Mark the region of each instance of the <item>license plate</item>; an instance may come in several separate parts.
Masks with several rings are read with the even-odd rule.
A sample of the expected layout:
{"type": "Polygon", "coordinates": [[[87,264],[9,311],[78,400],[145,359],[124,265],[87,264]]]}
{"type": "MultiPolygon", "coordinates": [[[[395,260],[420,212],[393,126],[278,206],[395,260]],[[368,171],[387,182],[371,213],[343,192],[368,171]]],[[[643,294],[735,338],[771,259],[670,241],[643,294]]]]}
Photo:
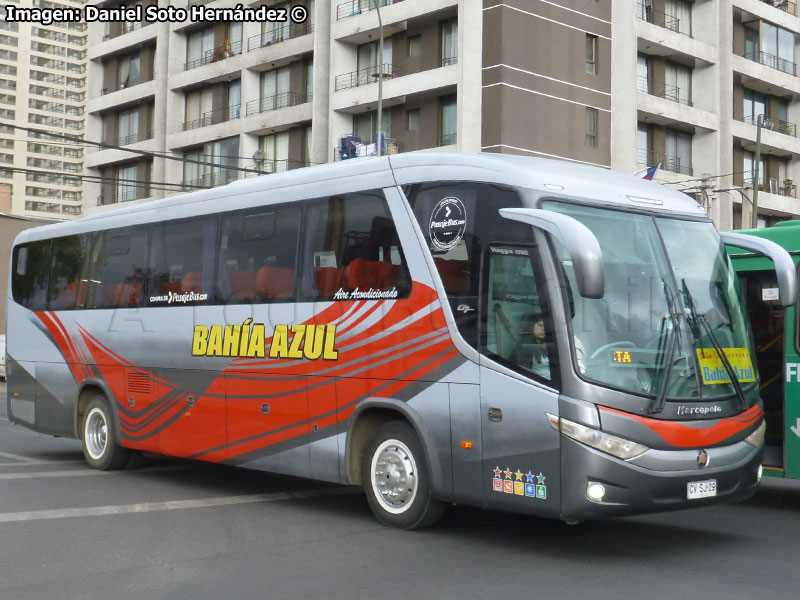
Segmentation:
{"type": "Polygon", "coordinates": [[[715,479],[691,482],[687,483],[687,499],[691,500],[716,496],[717,492],[717,483],[715,479]]]}

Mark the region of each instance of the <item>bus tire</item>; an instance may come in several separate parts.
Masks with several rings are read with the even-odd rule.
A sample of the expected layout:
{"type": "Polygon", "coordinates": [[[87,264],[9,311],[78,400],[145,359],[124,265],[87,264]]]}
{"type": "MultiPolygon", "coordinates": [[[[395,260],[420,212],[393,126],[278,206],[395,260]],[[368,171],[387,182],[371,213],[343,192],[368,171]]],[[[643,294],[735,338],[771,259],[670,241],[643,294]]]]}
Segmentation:
{"type": "Polygon", "coordinates": [[[428,479],[427,465],[422,447],[415,432],[407,423],[392,420],[380,427],[366,447],[362,471],[363,483],[369,505],[378,520],[385,525],[411,530],[430,526],[439,519],[444,511],[445,505],[432,497],[428,479]]]}
{"type": "Polygon", "coordinates": [[[90,400],[83,419],[82,430],[83,451],[87,463],[93,468],[101,470],[115,470],[123,468],[129,456],[129,451],[121,447],[116,437],[116,432],[110,407],[104,396],[96,395],[90,400]]]}

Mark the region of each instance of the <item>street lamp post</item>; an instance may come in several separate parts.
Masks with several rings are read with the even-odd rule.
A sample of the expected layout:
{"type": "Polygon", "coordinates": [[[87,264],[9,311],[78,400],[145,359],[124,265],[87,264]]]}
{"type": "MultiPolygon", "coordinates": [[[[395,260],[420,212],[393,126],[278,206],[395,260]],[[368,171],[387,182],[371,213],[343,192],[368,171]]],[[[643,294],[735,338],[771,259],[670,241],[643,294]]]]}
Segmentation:
{"type": "Polygon", "coordinates": [[[377,120],[377,129],[376,152],[379,158],[382,154],[382,105],[383,101],[382,94],[383,70],[384,50],[384,39],[380,9],[379,5],[381,0],[373,0],[377,12],[379,27],[378,68],[378,97],[377,120]]]}
{"type": "Polygon", "coordinates": [[[751,228],[756,229],[758,225],[758,204],[759,172],[759,167],[761,151],[760,142],[761,142],[762,116],[760,113],[757,117],[757,134],[753,173],[753,201],[752,199],[753,209],[751,223],[751,228]]]}

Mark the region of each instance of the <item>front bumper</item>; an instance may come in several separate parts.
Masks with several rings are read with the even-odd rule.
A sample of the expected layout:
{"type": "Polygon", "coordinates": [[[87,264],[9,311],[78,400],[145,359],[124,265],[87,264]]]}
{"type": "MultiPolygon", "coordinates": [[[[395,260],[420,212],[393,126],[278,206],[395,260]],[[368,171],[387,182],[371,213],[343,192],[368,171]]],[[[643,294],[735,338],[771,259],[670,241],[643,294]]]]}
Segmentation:
{"type": "Polygon", "coordinates": [[[620,516],[706,506],[712,504],[745,500],[754,493],[758,484],[758,471],[762,462],[763,448],[754,448],[743,441],[727,447],[707,449],[712,458],[707,467],[701,468],[685,459],[696,456],[697,450],[662,452],[654,459],[637,461],[652,467],[660,463],[670,468],[652,469],[600,452],[562,435],[561,442],[561,519],[581,521],[614,516],[620,516]],[[715,479],[717,483],[717,493],[715,497],[687,500],[687,483],[715,479]],[[591,501],[586,493],[589,482],[601,482],[607,491],[601,502],[591,501]],[[726,459],[714,461],[714,453],[726,459]]]}

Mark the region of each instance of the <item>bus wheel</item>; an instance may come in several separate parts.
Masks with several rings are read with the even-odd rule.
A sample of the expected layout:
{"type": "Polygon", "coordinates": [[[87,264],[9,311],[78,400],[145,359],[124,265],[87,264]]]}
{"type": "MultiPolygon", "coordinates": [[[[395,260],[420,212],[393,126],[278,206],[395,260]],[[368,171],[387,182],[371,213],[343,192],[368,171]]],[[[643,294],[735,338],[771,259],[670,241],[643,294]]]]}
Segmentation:
{"type": "Polygon", "coordinates": [[[83,448],[85,459],[91,467],[102,470],[114,470],[123,468],[130,452],[118,445],[109,406],[104,397],[97,395],[89,402],[83,421],[83,448]]]}
{"type": "Polygon", "coordinates": [[[369,505],[378,520],[384,524],[410,530],[430,526],[441,516],[445,505],[431,497],[424,454],[420,443],[413,429],[404,422],[393,421],[382,425],[366,448],[362,470],[364,487],[369,505]]]}

